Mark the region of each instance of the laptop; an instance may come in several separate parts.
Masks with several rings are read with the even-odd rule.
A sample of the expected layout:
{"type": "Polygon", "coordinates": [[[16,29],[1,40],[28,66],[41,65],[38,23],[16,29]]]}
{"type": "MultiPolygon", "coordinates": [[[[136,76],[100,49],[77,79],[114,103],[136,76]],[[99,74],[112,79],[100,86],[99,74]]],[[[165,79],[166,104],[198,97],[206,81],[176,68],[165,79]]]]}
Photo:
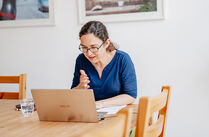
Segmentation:
{"type": "Polygon", "coordinates": [[[97,122],[100,120],[104,119],[104,117],[106,113],[104,112],[98,112],[97,114],[96,108],[93,90],[91,89],[40,89],[32,89],[31,91],[37,110],[38,115],[40,121],[64,121],[85,122],[97,122]]]}

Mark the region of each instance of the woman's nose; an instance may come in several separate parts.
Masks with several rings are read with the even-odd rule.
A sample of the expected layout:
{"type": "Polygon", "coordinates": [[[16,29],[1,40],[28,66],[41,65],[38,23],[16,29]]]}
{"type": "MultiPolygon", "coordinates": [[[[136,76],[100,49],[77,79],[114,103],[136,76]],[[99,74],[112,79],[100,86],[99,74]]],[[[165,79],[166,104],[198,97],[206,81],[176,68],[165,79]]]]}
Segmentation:
{"type": "Polygon", "coordinates": [[[90,55],[88,56],[92,55],[92,54],[91,50],[87,50],[87,55],[90,55]]]}

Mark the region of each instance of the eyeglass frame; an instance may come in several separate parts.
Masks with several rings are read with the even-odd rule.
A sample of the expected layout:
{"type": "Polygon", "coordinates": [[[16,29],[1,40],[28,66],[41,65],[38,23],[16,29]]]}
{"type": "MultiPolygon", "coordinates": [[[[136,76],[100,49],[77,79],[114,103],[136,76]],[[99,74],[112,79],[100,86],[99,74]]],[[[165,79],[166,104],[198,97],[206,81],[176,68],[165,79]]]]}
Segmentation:
{"type": "Polygon", "coordinates": [[[98,52],[101,47],[103,46],[106,41],[105,41],[98,47],[85,48],[87,49],[85,50],[87,51],[83,52],[81,47],[82,47],[81,43],[79,46],[79,50],[84,53],[87,53],[89,49],[92,53],[94,53],[98,52]],[[93,51],[90,49],[94,48],[98,50],[97,51],[93,51]]]}

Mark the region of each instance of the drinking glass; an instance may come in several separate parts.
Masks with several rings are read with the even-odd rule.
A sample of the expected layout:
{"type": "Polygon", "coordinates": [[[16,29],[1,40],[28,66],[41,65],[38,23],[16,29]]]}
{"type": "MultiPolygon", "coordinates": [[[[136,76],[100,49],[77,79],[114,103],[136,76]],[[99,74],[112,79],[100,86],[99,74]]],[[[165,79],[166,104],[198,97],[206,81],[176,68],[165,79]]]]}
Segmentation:
{"type": "Polygon", "coordinates": [[[34,107],[34,103],[32,99],[23,99],[23,101],[22,99],[20,103],[21,105],[21,110],[24,117],[29,117],[33,115],[34,107]]]}

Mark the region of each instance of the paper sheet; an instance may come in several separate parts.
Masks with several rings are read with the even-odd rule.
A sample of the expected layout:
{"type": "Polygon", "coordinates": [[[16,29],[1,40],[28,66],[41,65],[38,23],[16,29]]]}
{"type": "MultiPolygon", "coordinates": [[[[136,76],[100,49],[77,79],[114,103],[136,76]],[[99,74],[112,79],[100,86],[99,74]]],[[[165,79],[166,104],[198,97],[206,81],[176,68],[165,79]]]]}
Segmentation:
{"type": "Polygon", "coordinates": [[[97,112],[107,112],[107,114],[115,114],[120,110],[126,106],[127,105],[124,105],[122,106],[108,107],[106,108],[98,109],[97,112]]]}

